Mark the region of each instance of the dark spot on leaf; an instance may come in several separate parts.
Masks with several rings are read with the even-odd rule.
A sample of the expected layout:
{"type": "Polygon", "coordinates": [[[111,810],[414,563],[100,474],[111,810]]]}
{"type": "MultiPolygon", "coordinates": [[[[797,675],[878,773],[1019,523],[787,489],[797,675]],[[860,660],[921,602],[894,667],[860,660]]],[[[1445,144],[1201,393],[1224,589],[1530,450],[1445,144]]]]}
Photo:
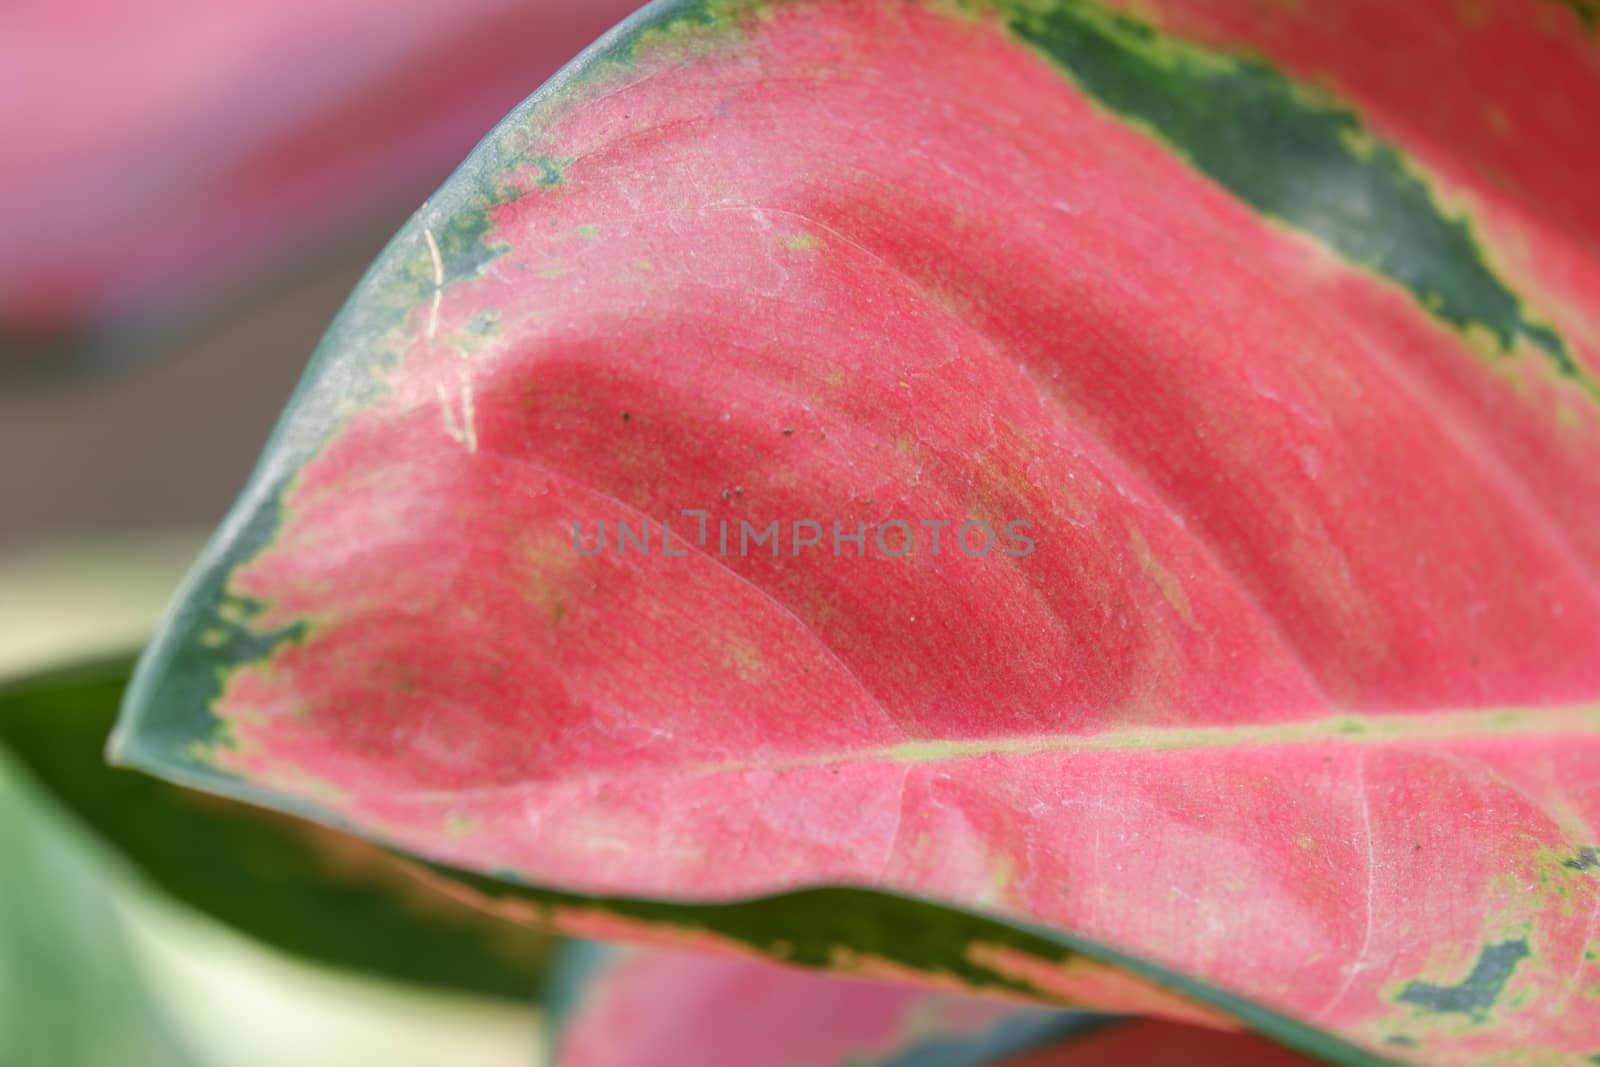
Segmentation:
{"type": "Polygon", "coordinates": [[[1472,971],[1461,983],[1451,986],[1444,986],[1418,981],[1411,981],[1398,996],[1398,1001],[1415,1005],[1429,1012],[1465,1014],[1481,1020],[1500,996],[1519,962],[1531,954],[1526,940],[1516,939],[1488,946],[1484,949],[1472,971]]]}
{"type": "Polygon", "coordinates": [[[535,157],[529,161],[539,169],[539,175],[535,180],[536,185],[544,187],[553,187],[561,184],[564,179],[565,170],[574,160],[570,158],[535,157]]]}
{"type": "Polygon", "coordinates": [[[1579,849],[1577,853],[1573,858],[1563,861],[1563,866],[1576,871],[1585,872],[1600,869],[1600,847],[1592,846],[1586,846],[1579,849]]]}

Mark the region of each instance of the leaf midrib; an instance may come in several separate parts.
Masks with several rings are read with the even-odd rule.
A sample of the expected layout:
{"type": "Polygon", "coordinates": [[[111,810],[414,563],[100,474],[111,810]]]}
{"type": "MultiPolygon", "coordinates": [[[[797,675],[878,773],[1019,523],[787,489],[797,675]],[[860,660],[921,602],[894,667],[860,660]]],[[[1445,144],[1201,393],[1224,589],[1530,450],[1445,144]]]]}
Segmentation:
{"type": "Polygon", "coordinates": [[[460,790],[418,790],[393,798],[415,801],[459,801],[463,798],[515,793],[536,788],[573,784],[586,777],[613,782],[657,776],[693,779],[754,772],[775,773],[859,764],[948,764],[995,757],[1064,756],[1117,752],[1172,752],[1206,750],[1243,750],[1325,745],[1359,748],[1498,739],[1571,737],[1580,742],[1600,743],[1600,702],[1540,707],[1532,706],[1442,710],[1423,713],[1351,714],[1292,722],[1183,727],[1155,727],[1084,734],[1037,735],[963,740],[924,740],[771,759],[657,765],[622,771],[609,769],[602,775],[567,775],[460,790]]]}

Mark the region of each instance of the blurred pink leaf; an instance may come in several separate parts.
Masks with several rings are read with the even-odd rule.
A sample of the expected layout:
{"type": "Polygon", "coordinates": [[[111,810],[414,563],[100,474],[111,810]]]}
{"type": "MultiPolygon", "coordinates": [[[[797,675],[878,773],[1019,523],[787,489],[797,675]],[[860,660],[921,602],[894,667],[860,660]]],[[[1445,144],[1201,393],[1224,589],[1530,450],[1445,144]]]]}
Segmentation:
{"type": "Polygon", "coordinates": [[[370,0],[247,0],[224,4],[179,0],[138,0],[117,4],[68,0],[10,9],[0,41],[0,148],[0,334],[39,343],[180,310],[286,261],[370,228],[392,225],[398,213],[415,207],[492,124],[574,55],[638,5],[632,0],[462,0],[448,4],[370,0]]]}

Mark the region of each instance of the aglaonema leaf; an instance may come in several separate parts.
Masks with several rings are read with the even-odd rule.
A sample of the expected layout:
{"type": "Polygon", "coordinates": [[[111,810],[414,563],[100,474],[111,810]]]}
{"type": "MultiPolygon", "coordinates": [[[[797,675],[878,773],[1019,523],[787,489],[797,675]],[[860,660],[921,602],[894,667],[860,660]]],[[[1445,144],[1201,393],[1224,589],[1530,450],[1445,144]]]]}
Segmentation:
{"type": "Polygon", "coordinates": [[[1004,1067],[1124,1067],[1129,1064],[1182,1064],[1186,1067],[1304,1067],[1313,1062],[1252,1036],[1153,1021],[1127,1022],[1083,1034],[1081,1039],[1010,1061],[1004,1067]]]}
{"type": "Polygon", "coordinates": [[[834,978],[734,957],[651,950],[616,950],[582,942],[571,949],[556,1014],[551,1067],[634,1067],[669,1062],[695,1063],[708,1067],[780,1067],[801,1063],[817,1067],[982,1067],[1001,1063],[1105,1022],[1102,1017],[1044,1010],[948,993],[932,993],[908,986],[834,978]]]}
{"type": "MultiPolygon", "coordinates": [[[[548,939],[536,931],[506,924],[431,890],[383,850],[357,838],[262,809],[216,798],[104,765],[103,749],[132,666],[130,656],[75,664],[0,685],[0,751],[36,781],[40,793],[53,799],[163,893],[264,943],[302,959],[406,984],[527,1001],[543,986],[548,939]]],[[[23,902],[18,905],[26,915],[39,905],[23,902]]]]}
{"type": "Polygon", "coordinates": [[[1599,150],[1579,118],[1600,101],[1593,41],[1566,7],[1508,0],[1461,13],[1450,3],[1257,6],[1164,0],[1131,13],[1087,3],[791,2],[652,6],[514,112],[396,238],[331,329],[250,485],[142,665],[116,747],[129,764],[345,825],[443,864],[568,893],[707,902],[833,882],[952,903],[1069,936],[1075,969],[944,932],[886,948],[849,917],[801,906],[730,939],[788,959],[901,978],[1013,982],[1057,1000],[1113,1010],[1237,1012],[1244,997],[1329,1042],[1319,1054],[1466,1065],[1513,1051],[1570,1063],[1600,1051],[1593,931],[1600,904],[1600,743],[1599,220],[1570,169],[1599,150]],[[1189,1010],[1084,959],[1085,954],[1176,988],[1189,1010]]]}
{"type": "Polygon", "coordinates": [[[745,959],[644,950],[616,951],[579,943],[559,1016],[552,1067],[638,1067],[665,1062],[701,1064],[705,1067],[847,1067],[1123,1067],[1127,1064],[1181,1063],[1195,1067],[1302,1067],[1312,1062],[1251,1036],[1161,1022],[1131,1022],[1110,1017],[1042,1011],[985,999],[813,975],[745,959]]]}

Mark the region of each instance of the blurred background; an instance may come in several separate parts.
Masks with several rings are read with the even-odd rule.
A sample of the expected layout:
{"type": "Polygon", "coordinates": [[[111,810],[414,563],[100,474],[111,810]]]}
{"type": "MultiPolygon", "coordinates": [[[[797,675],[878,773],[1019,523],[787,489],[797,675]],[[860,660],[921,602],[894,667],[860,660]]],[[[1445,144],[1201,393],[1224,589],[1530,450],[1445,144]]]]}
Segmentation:
{"type": "MultiPolygon", "coordinates": [[[[120,0],[21,0],[0,7],[0,689],[51,665],[138,647],[194,554],[237,492],[318,338],[381,245],[502,115],[637,5],[627,0],[120,0]]],[[[62,801],[21,753],[8,751],[0,721],[0,1067],[426,1065],[485,1067],[536,1062],[537,1015],[532,998],[452,992],[316,964],[200,913],[154,885],[117,839],[62,801]]]]}

